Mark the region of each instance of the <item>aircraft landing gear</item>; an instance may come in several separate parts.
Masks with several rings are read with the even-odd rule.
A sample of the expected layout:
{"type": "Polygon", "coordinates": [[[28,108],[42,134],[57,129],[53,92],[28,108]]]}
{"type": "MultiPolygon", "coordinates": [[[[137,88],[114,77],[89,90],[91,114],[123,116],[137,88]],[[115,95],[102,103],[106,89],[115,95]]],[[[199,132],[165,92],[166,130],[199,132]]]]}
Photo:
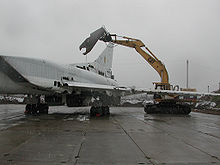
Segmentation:
{"type": "Polygon", "coordinates": [[[48,114],[48,111],[49,107],[47,103],[45,101],[43,97],[37,95],[31,96],[33,95],[28,95],[27,99],[26,97],[26,102],[27,104],[25,108],[25,115],[31,115],[44,114],[48,114]]]}
{"type": "Polygon", "coordinates": [[[93,116],[98,116],[96,117],[102,116],[106,116],[110,115],[109,107],[107,106],[101,106],[95,107],[97,106],[92,106],[90,110],[90,115],[93,116]]]}
{"type": "Polygon", "coordinates": [[[90,109],[90,116],[94,116],[98,117],[103,116],[109,116],[110,114],[109,107],[109,103],[108,99],[105,98],[108,98],[104,95],[100,98],[98,97],[93,99],[91,108],[90,109]]]}
{"type": "Polygon", "coordinates": [[[106,116],[110,115],[109,107],[107,106],[92,106],[90,110],[90,116],[98,116],[96,117],[102,116],[106,116]]]}
{"type": "Polygon", "coordinates": [[[41,103],[39,104],[27,104],[25,108],[25,115],[31,115],[44,114],[48,114],[48,112],[49,106],[47,104],[43,104],[41,103]]]}

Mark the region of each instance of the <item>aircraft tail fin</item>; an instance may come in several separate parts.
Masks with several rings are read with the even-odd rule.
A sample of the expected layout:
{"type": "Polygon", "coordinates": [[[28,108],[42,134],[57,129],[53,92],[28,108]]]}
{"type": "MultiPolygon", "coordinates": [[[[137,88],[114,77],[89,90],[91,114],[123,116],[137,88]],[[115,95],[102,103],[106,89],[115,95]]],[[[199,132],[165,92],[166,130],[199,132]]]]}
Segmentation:
{"type": "Polygon", "coordinates": [[[102,67],[103,67],[107,70],[111,70],[112,66],[113,56],[113,47],[114,47],[113,43],[109,43],[102,53],[100,55],[94,62],[95,63],[102,67]]]}

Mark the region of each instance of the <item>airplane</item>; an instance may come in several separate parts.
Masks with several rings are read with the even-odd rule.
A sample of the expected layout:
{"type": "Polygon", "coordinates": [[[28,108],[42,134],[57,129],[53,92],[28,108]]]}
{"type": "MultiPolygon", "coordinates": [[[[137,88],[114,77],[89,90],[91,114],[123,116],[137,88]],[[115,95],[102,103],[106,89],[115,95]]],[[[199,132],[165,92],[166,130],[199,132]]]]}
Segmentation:
{"type": "Polygon", "coordinates": [[[42,114],[40,113],[48,114],[49,104],[48,102],[59,101],[63,104],[66,103],[67,107],[80,106],[84,104],[92,104],[90,112],[91,115],[109,115],[109,106],[115,104],[119,104],[121,95],[126,91],[130,91],[128,88],[119,86],[112,73],[112,69],[113,51],[114,45],[110,42],[105,49],[95,61],[90,63],[85,63],[62,65],[41,59],[37,59],[24,57],[6,56],[0,55],[0,94],[23,94],[27,95],[27,104],[25,108],[25,114],[42,114]]]}

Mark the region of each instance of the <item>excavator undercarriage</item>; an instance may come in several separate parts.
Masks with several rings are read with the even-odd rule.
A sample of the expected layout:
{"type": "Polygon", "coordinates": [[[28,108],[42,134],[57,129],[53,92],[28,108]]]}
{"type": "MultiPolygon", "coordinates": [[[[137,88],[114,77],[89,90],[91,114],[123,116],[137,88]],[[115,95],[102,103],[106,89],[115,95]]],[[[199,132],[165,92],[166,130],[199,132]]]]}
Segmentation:
{"type": "Polygon", "coordinates": [[[148,104],[144,106],[144,111],[148,114],[181,114],[188,115],[191,111],[191,107],[189,105],[173,101],[162,101],[164,102],[160,102],[153,104],[148,104]]]}

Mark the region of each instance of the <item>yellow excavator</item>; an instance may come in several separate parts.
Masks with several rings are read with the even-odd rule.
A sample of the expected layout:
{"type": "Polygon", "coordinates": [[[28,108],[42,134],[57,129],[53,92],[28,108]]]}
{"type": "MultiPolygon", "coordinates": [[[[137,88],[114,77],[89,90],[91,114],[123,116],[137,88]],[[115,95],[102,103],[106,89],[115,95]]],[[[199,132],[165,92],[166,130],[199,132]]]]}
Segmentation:
{"type": "Polygon", "coordinates": [[[163,63],[147,48],[142,41],[137,39],[126,37],[120,37],[123,39],[119,40],[118,39],[117,35],[113,34],[115,35],[111,35],[113,38],[111,42],[116,43],[114,44],[122,45],[128,47],[135,48],[135,49],[150,65],[157,71],[161,78],[161,82],[154,82],[153,84],[155,85],[155,89],[159,88],[158,87],[163,90],[169,90],[172,88],[173,88],[169,83],[169,78],[168,73],[163,63]],[[147,50],[145,50],[141,49],[143,48],[147,50]]]}
{"type": "MultiPolygon", "coordinates": [[[[134,48],[152,67],[157,71],[161,78],[161,82],[153,82],[154,86],[155,84],[155,89],[166,90],[179,90],[179,86],[178,85],[174,86],[170,85],[169,80],[169,76],[165,66],[144,44],[141,40],[136,39],[127,37],[122,37],[118,36],[115,34],[111,34],[106,31],[103,27],[90,34],[90,37],[85,40],[80,46],[80,51],[82,48],[86,48],[86,53],[85,51],[84,55],[90,52],[98,40],[100,40],[106,42],[111,42],[118,45],[122,45],[127,47],[134,48]],[[117,39],[120,38],[122,39],[117,39]]],[[[145,105],[145,109],[144,109],[146,113],[177,114],[188,114],[192,111],[189,105],[184,103],[184,99],[179,99],[179,95],[175,94],[166,94],[162,93],[160,94],[154,94],[154,98],[155,102],[154,104],[149,104],[145,105]]]]}

